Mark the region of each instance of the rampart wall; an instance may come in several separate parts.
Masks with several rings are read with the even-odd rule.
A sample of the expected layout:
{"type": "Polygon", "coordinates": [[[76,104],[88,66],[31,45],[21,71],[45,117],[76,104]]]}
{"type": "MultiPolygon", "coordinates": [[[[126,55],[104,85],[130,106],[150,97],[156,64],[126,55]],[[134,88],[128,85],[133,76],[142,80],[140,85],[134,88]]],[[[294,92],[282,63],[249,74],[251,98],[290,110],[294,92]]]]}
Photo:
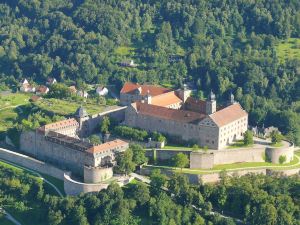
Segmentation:
{"type": "Polygon", "coordinates": [[[64,189],[66,194],[69,195],[77,195],[81,193],[96,192],[98,192],[102,190],[102,189],[106,189],[108,186],[108,184],[102,183],[96,184],[92,184],[84,183],[76,181],[71,178],[71,172],[70,174],[69,172],[64,174],[64,179],[63,177],[64,183],[64,189]]]}
{"type": "Polygon", "coordinates": [[[87,183],[98,183],[106,180],[112,177],[113,177],[113,167],[104,168],[100,167],[90,167],[84,166],[84,182],[87,183]]]}
{"type": "Polygon", "coordinates": [[[0,148],[0,159],[2,159],[30,169],[42,173],[49,175],[58,179],[63,180],[65,171],[57,168],[49,164],[35,159],[25,155],[11,151],[6,149],[0,148]]]}
{"type": "MultiPolygon", "coordinates": [[[[290,169],[286,170],[282,170],[270,169],[265,168],[263,169],[248,169],[235,171],[227,172],[226,175],[234,177],[239,176],[243,176],[250,173],[267,175],[271,175],[273,173],[280,173],[281,175],[288,176],[299,174],[300,176],[300,168],[290,169]]],[[[184,175],[188,178],[190,183],[195,184],[199,184],[204,183],[202,184],[209,183],[214,183],[220,181],[220,175],[219,171],[214,173],[202,174],[192,174],[184,173],[184,175]]],[[[150,175],[152,170],[151,168],[147,167],[140,169],[140,173],[143,175],[150,175]]],[[[169,176],[170,176],[175,172],[171,171],[173,170],[160,168],[161,172],[169,176]]]]}
{"type": "Polygon", "coordinates": [[[173,150],[155,149],[148,149],[150,150],[146,150],[146,156],[152,159],[156,158],[156,160],[160,161],[164,161],[169,160],[176,155],[181,152],[181,153],[186,154],[189,158],[190,156],[191,151],[181,150],[173,150]]]}
{"type": "Polygon", "coordinates": [[[269,160],[274,163],[279,163],[279,160],[281,156],[284,156],[286,159],[285,163],[287,163],[293,160],[294,154],[294,144],[290,142],[288,142],[289,146],[287,147],[278,147],[280,148],[268,147],[266,149],[266,155],[269,160]]]}

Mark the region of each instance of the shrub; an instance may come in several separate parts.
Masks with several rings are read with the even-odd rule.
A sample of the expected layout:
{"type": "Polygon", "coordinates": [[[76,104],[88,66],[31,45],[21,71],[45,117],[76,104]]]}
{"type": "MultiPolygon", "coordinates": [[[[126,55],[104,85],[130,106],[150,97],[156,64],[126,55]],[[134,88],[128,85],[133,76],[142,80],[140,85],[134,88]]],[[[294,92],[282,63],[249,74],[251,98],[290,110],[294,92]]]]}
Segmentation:
{"type": "Polygon", "coordinates": [[[278,131],[272,131],[270,136],[271,138],[271,140],[273,144],[278,143],[280,143],[282,141],[283,137],[278,131]]]}
{"type": "Polygon", "coordinates": [[[163,134],[156,132],[154,132],[151,134],[151,138],[155,141],[161,142],[165,142],[166,141],[166,137],[162,135],[163,134]]]}
{"type": "Polygon", "coordinates": [[[243,140],[245,145],[252,145],[254,143],[253,138],[253,133],[251,131],[247,130],[244,134],[244,140],[243,140]]]}
{"type": "Polygon", "coordinates": [[[144,141],[148,135],[147,131],[143,130],[141,130],[125,126],[118,126],[114,128],[114,132],[118,135],[126,138],[135,140],[140,141],[144,141]]]}
{"type": "Polygon", "coordinates": [[[286,162],[286,156],[282,155],[279,157],[279,163],[282,164],[286,162]]]}

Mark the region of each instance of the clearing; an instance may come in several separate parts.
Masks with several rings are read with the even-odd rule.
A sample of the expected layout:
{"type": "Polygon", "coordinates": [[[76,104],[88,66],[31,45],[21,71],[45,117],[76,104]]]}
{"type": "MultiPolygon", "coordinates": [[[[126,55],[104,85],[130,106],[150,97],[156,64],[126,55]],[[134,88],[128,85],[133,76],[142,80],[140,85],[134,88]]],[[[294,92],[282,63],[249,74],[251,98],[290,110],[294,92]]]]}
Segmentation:
{"type": "Polygon", "coordinates": [[[289,39],[281,41],[280,43],[276,45],[276,51],[280,62],[284,62],[286,60],[299,59],[300,61],[300,38],[289,38],[289,39]]]}

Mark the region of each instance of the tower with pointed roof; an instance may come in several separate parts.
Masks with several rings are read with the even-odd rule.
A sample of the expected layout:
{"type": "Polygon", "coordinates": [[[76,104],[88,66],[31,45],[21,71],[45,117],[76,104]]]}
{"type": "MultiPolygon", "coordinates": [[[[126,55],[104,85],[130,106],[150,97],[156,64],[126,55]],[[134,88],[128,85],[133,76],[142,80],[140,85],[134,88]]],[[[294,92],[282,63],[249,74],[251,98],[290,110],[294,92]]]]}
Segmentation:
{"type": "Polygon", "coordinates": [[[211,90],[209,97],[206,101],[206,114],[208,115],[212,114],[216,112],[216,100],[215,95],[211,90]]]}
{"type": "Polygon", "coordinates": [[[85,108],[81,105],[76,111],[75,113],[75,117],[77,120],[79,124],[79,131],[78,133],[80,137],[84,137],[88,135],[89,133],[89,123],[88,125],[89,116],[85,108]]]}

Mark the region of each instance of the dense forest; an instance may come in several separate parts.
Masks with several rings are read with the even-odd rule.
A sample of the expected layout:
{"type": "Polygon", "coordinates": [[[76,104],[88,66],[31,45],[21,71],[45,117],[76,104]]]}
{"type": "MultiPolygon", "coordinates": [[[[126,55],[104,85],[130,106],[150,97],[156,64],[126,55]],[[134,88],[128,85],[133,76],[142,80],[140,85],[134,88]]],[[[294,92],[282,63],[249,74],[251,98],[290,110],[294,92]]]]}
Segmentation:
{"type": "Polygon", "coordinates": [[[254,125],[277,126],[289,138],[300,143],[300,51],[293,57],[281,57],[277,47],[283,42],[295,41],[293,48],[299,48],[300,28],[300,1],[296,0],[281,1],[277,0],[216,0],[212,1],[202,0],[122,0],[1,0],[0,7],[0,89],[17,86],[20,80],[26,77],[35,82],[43,82],[50,76],[66,83],[73,81],[90,83],[113,84],[120,88],[123,83],[128,80],[143,83],[163,84],[167,86],[178,87],[187,82],[193,83],[198,90],[196,94],[201,99],[211,90],[215,92],[220,103],[228,98],[229,93],[234,93],[236,98],[250,114],[250,123],[254,125]],[[133,59],[138,66],[134,68],[119,67],[119,62],[133,59]]]}

